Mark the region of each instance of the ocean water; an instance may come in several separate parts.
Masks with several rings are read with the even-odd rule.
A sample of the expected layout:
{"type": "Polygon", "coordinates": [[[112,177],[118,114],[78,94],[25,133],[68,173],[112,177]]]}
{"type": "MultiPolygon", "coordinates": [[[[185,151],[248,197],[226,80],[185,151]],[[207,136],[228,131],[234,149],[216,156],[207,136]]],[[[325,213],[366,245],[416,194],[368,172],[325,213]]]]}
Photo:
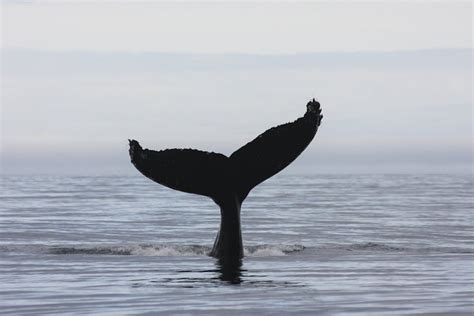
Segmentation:
{"type": "Polygon", "coordinates": [[[473,315],[474,309],[473,175],[324,175],[304,176],[278,175],[254,189],[242,206],[242,226],[246,256],[240,266],[225,268],[208,255],[219,226],[219,209],[210,199],[166,189],[137,174],[136,176],[96,177],[34,176],[2,176],[0,204],[0,315],[66,314],[123,315],[141,314],[160,315],[426,315],[473,315]]]}

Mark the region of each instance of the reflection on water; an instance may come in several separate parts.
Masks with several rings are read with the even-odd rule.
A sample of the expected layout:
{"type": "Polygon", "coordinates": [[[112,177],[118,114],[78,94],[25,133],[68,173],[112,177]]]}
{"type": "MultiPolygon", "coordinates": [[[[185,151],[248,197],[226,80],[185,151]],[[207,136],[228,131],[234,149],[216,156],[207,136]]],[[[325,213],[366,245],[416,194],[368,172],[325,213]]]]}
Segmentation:
{"type": "Polygon", "coordinates": [[[243,281],[241,280],[243,270],[241,269],[242,265],[242,260],[237,258],[221,258],[216,261],[216,265],[218,269],[219,273],[219,278],[220,280],[228,282],[232,284],[239,284],[243,281]]]}
{"type": "MultiPolygon", "coordinates": [[[[208,260],[196,262],[189,258],[183,258],[182,264],[186,265],[189,269],[163,269],[141,270],[135,274],[131,280],[131,286],[134,288],[151,288],[159,290],[168,289],[201,289],[220,288],[228,286],[228,290],[238,284],[243,289],[259,289],[264,288],[285,289],[307,287],[307,282],[292,280],[288,278],[284,278],[278,273],[269,269],[255,266],[257,262],[247,258],[243,260],[230,260],[226,261],[218,260],[209,257],[208,260]],[[200,268],[190,268],[188,267],[202,265],[204,265],[200,268]]],[[[264,260],[262,264],[267,265],[264,260]]]]}

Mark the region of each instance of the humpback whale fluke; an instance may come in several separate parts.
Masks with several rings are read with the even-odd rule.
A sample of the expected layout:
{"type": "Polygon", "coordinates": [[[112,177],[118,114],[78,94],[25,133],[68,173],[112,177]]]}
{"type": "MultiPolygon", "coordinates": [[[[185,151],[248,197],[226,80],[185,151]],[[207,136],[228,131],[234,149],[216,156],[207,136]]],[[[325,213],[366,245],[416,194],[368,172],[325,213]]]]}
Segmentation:
{"type": "Polygon", "coordinates": [[[243,248],[240,224],[240,211],[241,205],[251,190],[260,183],[273,176],[294,161],[309,144],[315,136],[322,119],[320,104],[314,99],[307,103],[307,109],[304,115],[293,122],[280,125],[266,131],[233,153],[228,157],[222,154],[191,149],[168,149],[157,151],[142,148],[136,140],[129,140],[131,161],[140,172],[151,180],[173,189],[185,192],[203,195],[211,198],[220,206],[221,218],[220,228],[210,255],[222,259],[238,259],[243,257],[243,248]]]}

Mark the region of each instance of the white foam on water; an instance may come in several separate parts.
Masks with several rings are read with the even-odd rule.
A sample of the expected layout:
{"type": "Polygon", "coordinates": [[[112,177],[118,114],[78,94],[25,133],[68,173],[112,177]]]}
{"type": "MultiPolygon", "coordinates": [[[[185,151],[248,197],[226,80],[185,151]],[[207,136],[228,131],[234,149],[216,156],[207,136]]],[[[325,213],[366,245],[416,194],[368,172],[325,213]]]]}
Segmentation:
{"type": "Polygon", "coordinates": [[[249,253],[248,250],[246,253],[244,250],[245,255],[251,257],[260,257],[279,256],[285,256],[285,254],[282,250],[277,248],[278,247],[267,247],[259,249],[258,249],[253,252],[249,253]]]}
{"type": "MultiPolygon", "coordinates": [[[[9,253],[23,253],[27,254],[35,253],[39,254],[43,253],[58,255],[121,255],[144,256],[172,257],[187,256],[208,256],[211,250],[211,246],[193,245],[177,245],[155,244],[140,244],[138,245],[58,245],[53,246],[43,245],[0,245],[0,252],[9,253]]],[[[372,252],[405,253],[419,254],[430,253],[440,253],[451,254],[473,253],[473,249],[446,247],[431,247],[421,248],[401,247],[377,243],[370,242],[366,243],[339,245],[324,245],[308,248],[302,245],[297,244],[291,245],[271,245],[267,244],[259,245],[253,245],[244,247],[244,253],[245,257],[274,257],[285,256],[308,249],[310,253],[339,252],[372,252]]]]}
{"type": "MultiPolygon", "coordinates": [[[[184,256],[208,256],[212,247],[199,245],[155,245],[147,244],[145,245],[58,245],[53,246],[41,245],[20,245],[0,246],[0,252],[17,253],[45,253],[57,255],[123,255],[146,256],[159,256],[163,257],[184,256]]],[[[254,257],[282,256],[305,249],[303,245],[259,245],[244,247],[244,252],[245,256],[254,257]]]]}
{"type": "Polygon", "coordinates": [[[245,256],[254,257],[263,257],[280,256],[284,256],[290,253],[297,252],[306,248],[301,245],[296,244],[294,245],[261,245],[244,247],[244,252],[245,256]]]}

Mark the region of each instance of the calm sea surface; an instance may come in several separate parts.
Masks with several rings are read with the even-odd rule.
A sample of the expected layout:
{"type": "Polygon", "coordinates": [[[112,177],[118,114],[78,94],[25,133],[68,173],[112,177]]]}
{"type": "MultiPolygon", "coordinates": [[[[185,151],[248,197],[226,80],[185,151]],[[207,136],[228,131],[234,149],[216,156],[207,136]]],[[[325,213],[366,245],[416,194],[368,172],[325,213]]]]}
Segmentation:
{"type": "Polygon", "coordinates": [[[90,314],[113,315],[135,314],[224,315],[413,315],[473,315],[474,309],[473,175],[360,175],[276,176],[256,188],[244,203],[242,209],[242,224],[246,256],[231,283],[226,277],[226,273],[216,261],[206,255],[211,249],[219,224],[219,208],[208,198],[174,191],[158,185],[138,175],[125,177],[2,176],[1,180],[0,205],[0,314],[90,314]]]}

